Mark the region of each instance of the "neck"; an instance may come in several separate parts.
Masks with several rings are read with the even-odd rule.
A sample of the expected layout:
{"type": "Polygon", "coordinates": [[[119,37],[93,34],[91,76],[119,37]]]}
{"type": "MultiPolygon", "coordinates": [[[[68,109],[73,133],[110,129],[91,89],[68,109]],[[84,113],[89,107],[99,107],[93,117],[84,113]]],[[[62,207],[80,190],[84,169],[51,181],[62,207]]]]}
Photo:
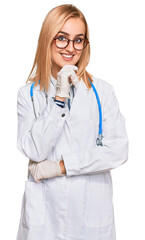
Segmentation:
{"type": "Polygon", "coordinates": [[[61,68],[54,64],[53,65],[51,71],[52,75],[56,80],[57,78],[57,74],[61,69],[61,68]]]}

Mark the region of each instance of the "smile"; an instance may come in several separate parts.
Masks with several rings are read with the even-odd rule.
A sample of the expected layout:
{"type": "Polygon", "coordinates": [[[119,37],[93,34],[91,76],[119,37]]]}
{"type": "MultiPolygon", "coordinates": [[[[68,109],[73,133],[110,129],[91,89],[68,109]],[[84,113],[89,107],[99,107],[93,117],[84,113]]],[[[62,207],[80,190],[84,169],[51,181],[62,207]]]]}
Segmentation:
{"type": "Polygon", "coordinates": [[[62,56],[64,60],[72,60],[72,59],[74,55],[70,54],[72,55],[68,54],[65,54],[61,53],[62,56]]]}

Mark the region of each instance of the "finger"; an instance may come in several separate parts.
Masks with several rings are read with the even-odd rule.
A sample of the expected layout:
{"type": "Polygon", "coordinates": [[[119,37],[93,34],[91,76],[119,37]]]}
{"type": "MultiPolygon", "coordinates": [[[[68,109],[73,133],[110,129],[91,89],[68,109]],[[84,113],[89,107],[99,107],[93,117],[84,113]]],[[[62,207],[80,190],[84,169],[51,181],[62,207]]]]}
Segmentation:
{"type": "Polygon", "coordinates": [[[78,67],[76,66],[71,67],[73,68],[73,70],[77,71],[78,69],[78,67]]]}
{"type": "Polygon", "coordinates": [[[37,164],[33,162],[31,165],[30,167],[29,165],[29,169],[32,176],[35,174],[36,165],[37,164]]]}
{"type": "Polygon", "coordinates": [[[36,174],[37,166],[33,167],[32,175],[35,181],[37,182],[37,175],[36,174]]]}
{"type": "Polygon", "coordinates": [[[42,181],[37,177],[36,173],[33,178],[34,178],[35,182],[40,183],[42,181]]]}
{"type": "Polygon", "coordinates": [[[38,183],[39,183],[43,182],[39,179],[34,180],[38,183]]]}
{"type": "Polygon", "coordinates": [[[40,179],[34,178],[35,182],[37,183],[41,183],[42,181],[40,179]]]}
{"type": "Polygon", "coordinates": [[[72,69],[77,71],[78,69],[78,67],[74,65],[65,65],[64,64],[63,69],[67,70],[65,69],[72,69]]]}
{"type": "Polygon", "coordinates": [[[78,77],[76,77],[76,78],[72,80],[72,84],[75,85],[79,82],[78,77]]]}
{"type": "Polygon", "coordinates": [[[75,72],[73,70],[70,74],[71,81],[72,80],[74,80],[77,76],[75,72]]]}

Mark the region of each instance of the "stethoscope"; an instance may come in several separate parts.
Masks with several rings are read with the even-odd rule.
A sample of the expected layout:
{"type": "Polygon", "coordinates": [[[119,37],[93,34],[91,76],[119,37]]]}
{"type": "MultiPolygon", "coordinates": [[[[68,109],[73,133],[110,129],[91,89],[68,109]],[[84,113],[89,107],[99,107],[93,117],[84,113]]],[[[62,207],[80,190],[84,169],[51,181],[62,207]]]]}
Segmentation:
{"type": "MultiPolygon", "coordinates": [[[[95,94],[96,96],[97,101],[98,105],[99,117],[99,131],[98,136],[96,142],[97,145],[100,146],[98,145],[102,146],[102,111],[100,101],[99,96],[96,89],[94,85],[90,80],[89,78],[88,78],[95,94]]],[[[30,89],[30,94],[33,106],[35,116],[37,119],[35,108],[33,94],[33,90],[35,82],[33,82],[30,89]]],[[[45,89],[45,88],[44,86],[44,91],[46,99],[46,104],[48,104],[48,95],[45,89]]],[[[39,82],[40,84],[40,79],[39,82]]],[[[70,106],[70,101],[69,104],[70,106]]]]}

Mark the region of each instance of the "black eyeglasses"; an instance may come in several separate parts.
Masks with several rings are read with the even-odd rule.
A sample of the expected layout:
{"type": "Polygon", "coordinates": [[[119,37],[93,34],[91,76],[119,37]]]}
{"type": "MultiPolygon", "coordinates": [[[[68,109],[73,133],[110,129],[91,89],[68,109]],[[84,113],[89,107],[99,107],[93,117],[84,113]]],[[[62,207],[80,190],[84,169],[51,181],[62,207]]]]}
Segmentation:
{"type": "Polygon", "coordinates": [[[80,51],[84,49],[87,45],[89,42],[86,37],[76,37],[75,39],[71,40],[66,37],[62,35],[54,38],[53,38],[55,41],[57,47],[61,49],[62,49],[66,48],[69,44],[70,41],[73,41],[73,46],[76,50],[80,51]]]}

